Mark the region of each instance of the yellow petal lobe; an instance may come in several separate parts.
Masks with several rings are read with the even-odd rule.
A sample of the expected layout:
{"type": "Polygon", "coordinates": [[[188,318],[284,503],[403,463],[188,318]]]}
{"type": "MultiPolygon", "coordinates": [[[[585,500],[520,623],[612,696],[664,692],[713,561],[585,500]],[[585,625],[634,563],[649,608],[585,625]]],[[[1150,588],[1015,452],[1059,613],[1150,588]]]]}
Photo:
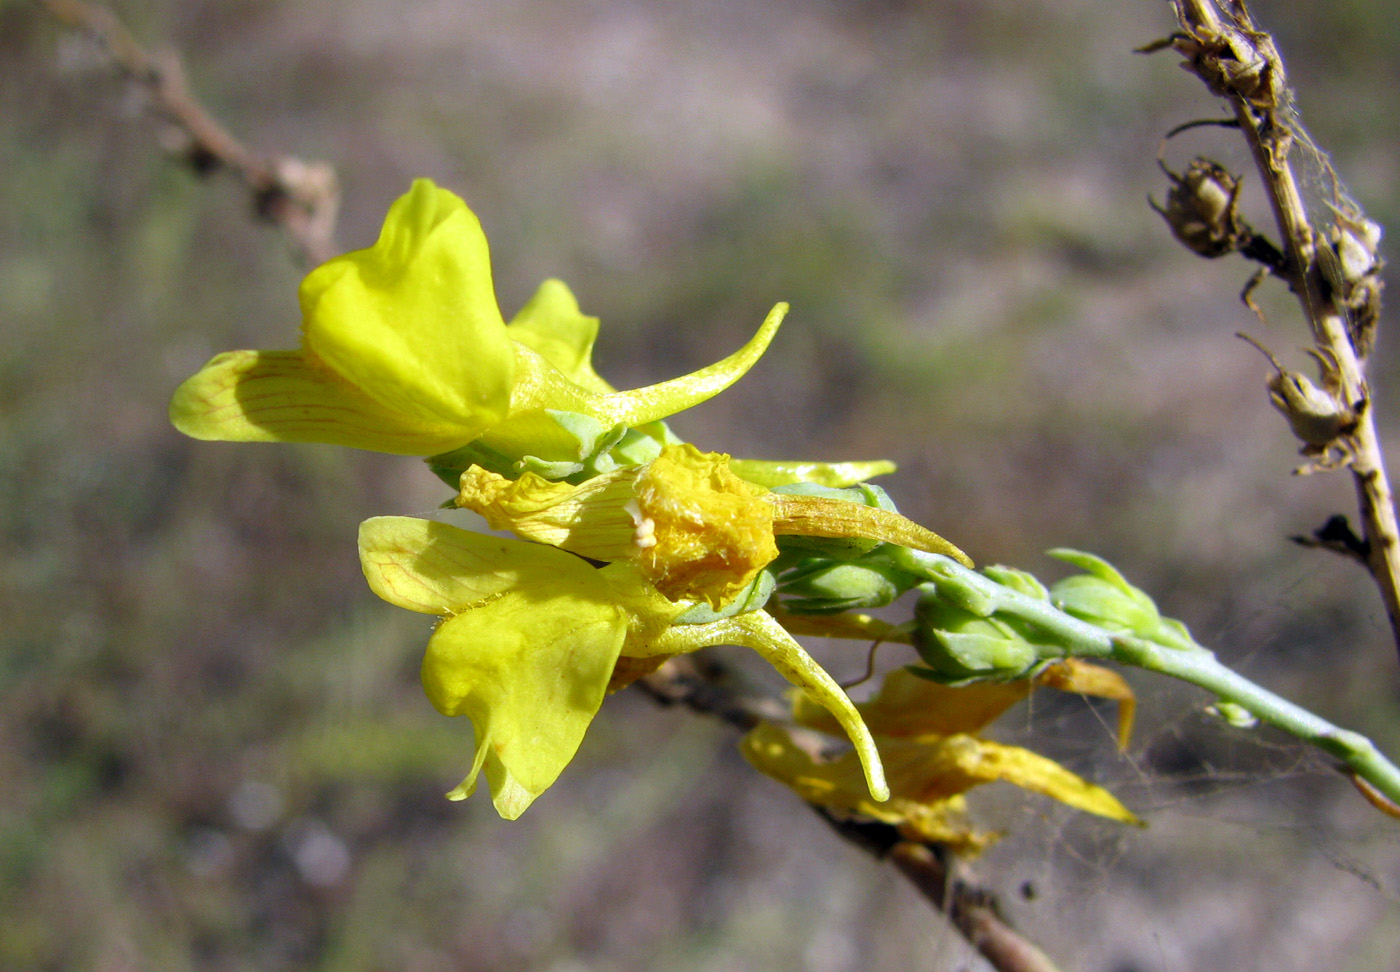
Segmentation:
{"type": "Polygon", "coordinates": [[[390,411],[459,428],[459,446],[506,417],[514,375],[514,351],[495,301],[486,240],[476,217],[459,197],[420,178],[390,209],[375,246],[338,257],[312,271],[300,287],[304,346],[332,370],[390,411]]]}
{"type": "Polygon", "coordinates": [[[389,602],[419,612],[446,616],[431,638],[422,665],[422,686],[435,707],[448,716],[466,715],[475,727],[476,749],[472,772],[451,795],[459,799],[471,793],[481,772],[489,781],[495,806],[504,818],[514,819],[554,781],[573,756],[604,697],[632,622],[607,577],[581,558],[552,547],[471,533],[443,523],[402,517],[380,517],[361,524],[360,542],[362,566],[372,589],[389,602]]]}
{"type": "Polygon", "coordinates": [[[405,415],[385,407],[301,351],[244,351],[219,354],[176,390],[170,406],[170,420],[178,430],[197,439],[229,441],[319,442],[403,455],[429,455],[459,446],[463,442],[461,427],[405,415]]]}
{"type": "Polygon", "coordinates": [[[590,392],[607,394],[615,391],[593,368],[591,357],[599,326],[599,318],[583,315],[573,294],[563,281],[548,279],[541,284],[536,293],[508,324],[507,332],[512,340],[528,347],[555,368],[572,383],[590,392]]]}
{"type": "MultiPolygon", "coordinates": [[[[541,600],[542,592],[527,585],[447,618],[431,637],[422,666],[422,681],[428,698],[443,715],[469,717],[479,743],[473,767],[485,772],[499,814],[513,820],[554,782],[576,752],[605,695],[626,630],[624,614],[614,606],[571,593],[548,592],[548,600],[541,600]]],[[[470,775],[458,789],[468,794],[476,779],[470,775]]]]}

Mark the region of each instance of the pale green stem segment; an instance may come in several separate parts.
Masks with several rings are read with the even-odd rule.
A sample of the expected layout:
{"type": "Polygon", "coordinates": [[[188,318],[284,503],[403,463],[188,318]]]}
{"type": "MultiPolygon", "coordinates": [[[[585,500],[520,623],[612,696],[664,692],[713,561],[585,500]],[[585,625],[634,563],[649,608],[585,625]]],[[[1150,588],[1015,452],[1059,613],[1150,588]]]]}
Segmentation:
{"type": "Polygon", "coordinates": [[[711,645],[731,644],[752,649],[771,665],[789,682],[805,691],[834,717],[846,733],[859,757],[870,794],[878,802],[889,800],[890,792],[875,741],[859,713],[842,688],[831,677],[781,625],[764,611],[755,611],[704,624],[672,626],[649,646],[658,653],[680,653],[711,645]]]}
{"type": "Polygon", "coordinates": [[[1010,589],[943,556],[915,552],[913,558],[942,591],[952,586],[959,606],[985,617],[998,612],[1018,618],[1054,636],[1060,645],[1042,646],[1047,656],[1104,659],[1173,677],[1211,692],[1223,702],[1232,703],[1260,720],[1328,753],[1390,801],[1400,806],[1400,770],[1366,737],[1338,726],[1248,680],[1222,664],[1208,648],[1174,649],[1127,634],[1113,632],[1072,617],[1047,602],[1010,589]]]}

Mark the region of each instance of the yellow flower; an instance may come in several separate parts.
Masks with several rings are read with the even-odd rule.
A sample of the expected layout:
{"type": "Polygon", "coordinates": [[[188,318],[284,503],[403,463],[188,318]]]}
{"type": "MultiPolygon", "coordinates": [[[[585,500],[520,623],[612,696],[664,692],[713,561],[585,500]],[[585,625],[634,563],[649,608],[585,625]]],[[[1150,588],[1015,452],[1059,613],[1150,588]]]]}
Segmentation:
{"type": "Polygon", "coordinates": [[[429,699],[444,715],[467,715],[475,729],[476,753],[469,775],[449,796],[459,800],[471,794],[484,771],[498,812],[509,820],[518,817],[555,779],[572,758],[624,658],[641,660],[623,665],[620,683],[647,669],[653,659],[722,643],[751,647],[826,708],[859,752],[866,788],[880,800],[888,793],[872,738],[845,693],[769,615],[759,611],[701,624],[673,624],[692,604],[672,602],[650,585],[629,561],[598,568],[577,556],[550,546],[471,533],[445,524],[401,516],[368,519],[359,531],[362,567],[374,593],[397,606],[444,618],[431,636],[421,672],[429,699]]]}
{"type": "MultiPolygon", "coordinates": [[[[873,734],[892,789],[889,802],[873,802],[864,791],[853,754],[848,753],[831,760],[818,759],[801,746],[789,730],[765,723],[744,737],[741,750],[754,767],[789,786],[808,802],[896,825],[908,839],[946,843],[962,853],[977,853],[997,837],[972,828],[963,794],[977,785],[1002,780],[1053,798],[1078,809],[1134,825],[1141,822],[1107,791],[1086,781],[1051,760],[1024,749],[980,739],[975,733],[1031,691],[1031,682],[982,683],[955,689],[923,680],[903,669],[889,673],[877,697],[857,707],[873,734]]],[[[1114,694],[1127,689],[1100,676],[1107,671],[1079,663],[1046,682],[1057,687],[1080,686],[1101,687],[1114,694]]],[[[808,700],[798,696],[793,706],[797,724],[829,733],[835,726],[808,700]]]]}
{"type": "Polygon", "coordinates": [[[694,598],[720,608],[745,589],[778,554],[775,535],[796,534],[824,537],[854,537],[888,541],[967,559],[958,549],[931,532],[889,511],[824,497],[775,493],[743,480],[731,472],[729,455],[702,452],[688,444],[665,446],[657,458],[642,465],[597,476],[578,485],[550,481],[529,472],[514,481],[475,466],[462,474],[457,505],[483,515],[492,529],[510,530],[527,539],[557,546],[597,561],[635,561],[648,581],[670,599],[694,598]]]}
{"type": "Polygon", "coordinates": [[[617,393],[593,371],[590,354],[598,322],[581,314],[564,284],[548,280],[509,326],[504,323],[494,297],[486,239],[476,218],[460,198],[424,179],[392,205],[376,245],[333,259],[312,272],[301,285],[302,347],[294,351],[234,351],[217,356],[176,391],[169,410],[175,427],[197,439],[324,442],[405,455],[437,455],[479,440],[505,453],[567,458],[576,445],[549,416],[551,411],[583,414],[606,427],[644,425],[699,403],[731,385],[759,359],[780,323],[787,305],[777,305],[750,343],[726,359],[679,379],[617,393]]]}

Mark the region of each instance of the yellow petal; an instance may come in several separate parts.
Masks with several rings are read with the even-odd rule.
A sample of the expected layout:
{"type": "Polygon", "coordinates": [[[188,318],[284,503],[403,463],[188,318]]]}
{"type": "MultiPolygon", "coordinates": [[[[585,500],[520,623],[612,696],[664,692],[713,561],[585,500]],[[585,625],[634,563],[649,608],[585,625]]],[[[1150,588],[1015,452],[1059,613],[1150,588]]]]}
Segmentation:
{"type": "Polygon", "coordinates": [[[411,190],[392,205],[375,246],[333,259],[310,273],[300,288],[304,344],[320,361],[392,412],[458,428],[461,446],[506,416],[514,374],[514,351],[495,301],[486,241],[478,221],[461,199],[426,180],[416,180],[411,190]]]}
{"type": "MultiPolygon", "coordinates": [[[[942,736],[976,732],[996,719],[1010,707],[1030,694],[1030,681],[986,682],[959,687],[948,687],[919,677],[902,668],[887,673],[878,695],[856,707],[874,734],[892,737],[942,736]]],[[[799,696],[794,701],[794,717],[799,724],[835,735],[840,734],[827,713],[810,699],[799,696]]]]}
{"type": "Polygon", "coordinates": [[[957,767],[977,781],[1003,780],[1028,790],[1048,796],[1077,809],[1122,822],[1138,825],[1143,823],[1106,790],[1085,780],[1049,759],[1019,747],[1009,746],[965,736],[944,740],[944,746],[957,751],[950,754],[957,767]]]}
{"type": "Polygon", "coordinates": [[[300,351],[236,351],[218,355],[177,389],[170,405],[170,419],[178,430],[197,439],[232,441],[320,442],[404,455],[430,455],[462,444],[460,427],[401,415],[376,402],[326,368],[311,361],[300,351]]]}
{"type": "Polygon", "coordinates": [[[959,853],[970,856],[978,853],[994,840],[997,835],[974,830],[968,818],[966,803],[959,793],[929,802],[918,802],[896,790],[886,802],[873,801],[865,787],[859,764],[852,752],[831,760],[820,760],[796,744],[788,730],[763,722],[741,740],[741,753],[758,770],[791,788],[807,802],[840,812],[857,814],[895,826],[909,839],[944,843],[959,853]]]}
{"type": "Polygon", "coordinates": [[[790,786],[807,801],[897,824],[936,823],[939,813],[970,789],[989,782],[1005,781],[1053,798],[1080,810],[1135,825],[1142,822],[1105,790],[1087,782],[1052,761],[1028,751],[959,734],[943,738],[915,740],[876,736],[876,742],[887,772],[891,791],[888,803],[872,803],[861,788],[856,754],[849,752],[831,760],[819,761],[795,745],[787,731],[765,724],[744,738],[743,753],[758,769],[790,786]]]}
{"type": "Polygon", "coordinates": [[[555,780],[575,754],[604,697],[626,630],[626,619],[618,607],[575,594],[528,585],[513,589],[444,620],[430,639],[421,670],[424,689],[435,707],[446,716],[468,716],[474,727],[478,749],[472,773],[453,794],[467,796],[475,785],[475,773],[484,769],[499,814],[514,820],[555,780]]]}
{"type": "Polygon", "coordinates": [[[560,280],[548,279],[541,284],[536,293],[508,324],[507,333],[513,340],[525,345],[543,358],[573,383],[588,391],[606,394],[615,390],[592,368],[591,356],[599,326],[598,318],[582,314],[570,289],[560,280]]]}
{"type": "Polygon", "coordinates": [[[579,596],[587,600],[612,602],[611,589],[596,569],[582,559],[552,547],[470,532],[444,523],[408,517],[377,517],[360,524],[359,543],[362,568],[373,592],[391,604],[421,613],[451,615],[521,587],[543,596],[547,591],[579,596]]]}
{"type": "Polygon", "coordinates": [[[769,488],[800,483],[813,483],[832,488],[847,488],[875,477],[895,472],[897,467],[892,462],[885,460],[827,463],[815,462],[730,459],[731,471],[746,481],[769,488]]]}
{"type": "Polygon", "coordinates": [[[1035,677],[1036,685],[1079,694],[1110,699],[1118,702],[1117,742],[1120,751],[1126,749],[1131,735],[1135,712],[1135,694],[1124,678],[1117,672],[1081,659],[1067,658],[1050,665],[1035,677]]]}
{"type": "Polygon", "coordinates": [[[421,670],[424,689],[434,706],[448,716],[466,715],[474,725],[477,749],[472,771],[451,796],[462,799],[473,791],[478,773],[485,771],[500,815],[512,820],[554,781],[572,757],[603,698],[629,630],[630,616],[614,597],[611,583],[586,561],[553,547],[471,533],[443,523],[403,517],[381,517],[364,522],[359,533],[362,565],[373,591],[392,603],[418,612],[447,615],[430,640],[421,670]]]}

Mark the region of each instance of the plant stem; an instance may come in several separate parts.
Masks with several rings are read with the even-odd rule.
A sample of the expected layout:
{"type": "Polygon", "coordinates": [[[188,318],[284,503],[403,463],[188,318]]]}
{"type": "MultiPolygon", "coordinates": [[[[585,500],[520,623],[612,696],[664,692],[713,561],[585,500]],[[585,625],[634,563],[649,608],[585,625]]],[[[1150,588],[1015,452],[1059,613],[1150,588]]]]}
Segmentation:
{"type": "Polygon", "coordinates": [[[280,226],[295,246],[302,263],[310,267],[329,260],[339,250],[333,235],[340,195],[334,170],[328,164],[256,153],[231,134],[190,91],[178,60],[170,55],[158,59],[146,51],[111,10],[82,0],[37,0],[55,19],[94,38],[119,70],[148,93],[152,111],[179,133],[178,148],[170,149],[200,175],[220,166],[236,173],[250,191],[257,215],[280,226]]]}
{"type": "Polygon", "coordinates": [[[1400,533],[1362,360],[1349,334],[1345,313],[1326,284],[1317,255],[1318,239],[1297,184],[1290,153],[1299,144],[1321,155],[1291,108],[1292,98],[1283,63],[1269,35],[1257,28],[1243,0],[1232,0],[1218,5],[1214,0],[1174,0],[1183,34],[1175,45],[1187,58],[1186,65],[1229,103],[1261,175],[1292,271],[1289,281],[1310,326],[1315,344],[1336,364],[1340,400],[1356,410],[1357,423],[1347,443],[1365,541],[1365,563],[1379,589],[1389,619],[1396,648],[1400,652],[1400,533]],[[1247,51],[1258,63],[1240,65],[1240,77],[1221,79],[1221,66],[1247,51]],[[1268,81],[1263,89],[1249,86],[1256,77],[1268,81]]]}

